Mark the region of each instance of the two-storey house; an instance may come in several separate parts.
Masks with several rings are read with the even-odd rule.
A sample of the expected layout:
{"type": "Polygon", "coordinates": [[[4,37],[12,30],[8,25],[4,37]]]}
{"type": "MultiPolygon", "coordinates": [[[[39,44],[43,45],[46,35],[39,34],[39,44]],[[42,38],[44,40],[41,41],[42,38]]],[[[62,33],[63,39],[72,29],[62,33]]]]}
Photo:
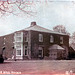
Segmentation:
{"type": "MultiPolygon", "coordinates": [[[[4,54],[7,54],[3,56],[6,56],[6,58],[10,58],[15,59],[13,58],[18,59],[64,59],[65,57],[65,60],[68,56],[69,41],[69,37],[68,35],[56,32],[50,30],[42,27],[36,24],[36,22],[31,22],[31,23],[30,27],[24,29],[19,31],[17,31],[12,34],[4,36],[3,37],[4,42],[3,43],[6,48],[4,51],[4,54]],[[7,39],[7,43],[5,43],[6,41],[7,39]],[[13,49],[11,48],[14,47],[13,49]],[[9,46],[10,45],[12,46],[9,46]]],[[[0,46],[2,49],[3,44],[2,46],[2,42],[0,46]]]]}
{"type": "Polygon", "coordinates": [[[32,22],[30,27],[23,29],[25,30],[15,32],[14,35],[14,44],[16,52],[16,59],[46,59],[44,58],[51,59],[60,59],[67,58],[68,54],[69,40],[69,36],[64,34],[58,33],[47,29],[39,26],[35,23],[37,22],[32,22]]]}

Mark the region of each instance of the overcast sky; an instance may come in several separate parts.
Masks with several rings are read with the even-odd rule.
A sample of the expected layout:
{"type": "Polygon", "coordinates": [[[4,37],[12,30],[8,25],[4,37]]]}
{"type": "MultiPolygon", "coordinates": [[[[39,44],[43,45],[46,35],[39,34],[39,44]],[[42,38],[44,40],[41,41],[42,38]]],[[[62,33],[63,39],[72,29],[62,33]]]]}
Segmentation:
{"type": "Polygon", "coordinates": [[[72,34],[75,30],[75,2],[71,1],[58,1],[56,0],[52,2],[46,1],[48,2],[36,2],[32,5],[31,9],[36,13],[32,14],[35,16],[28,16],[27,14],[19,16],[11,15],[13,14],[6,16],[2,16],[4,17],[0,18],[0,36],[1,36],[14,32],[25,28],[29,26],[30,26],[30,24],[32,21],[36,21],[38,23],[36,24],[45,28],[47,28],[51,30],[52,30],[54,26],[59,25],[64,25],[66,27],[67,31],[71,33],[72,34]]]}

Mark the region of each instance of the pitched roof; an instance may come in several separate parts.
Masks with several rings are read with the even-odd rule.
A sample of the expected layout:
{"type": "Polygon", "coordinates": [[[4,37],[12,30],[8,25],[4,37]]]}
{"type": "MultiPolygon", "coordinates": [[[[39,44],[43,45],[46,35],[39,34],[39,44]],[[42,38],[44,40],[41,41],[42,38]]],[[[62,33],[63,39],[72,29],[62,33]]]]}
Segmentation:
{"type": "Polygon", "coordinates": [[[53,33],[55,34],[66,35],[66,34],[61,33],[50,30],[45,28],[38,25],[33,25],[35,26],[31,26],[29,27],[24,29],[24,30],[29,31],[30,30],[42,32],[53,33]]]}
{"type": "Polygon", "coordinates": [[[52,45],[49,49],[50,50],[57,50],[55,49],[59,50],[63,50],[65,49],[60,46],[56,44],[52,45]]]}
{"type": "Polygon", "coordinates": [[[42,27],[37,25],[33,25],[35,26],[31,26],[27,28],[24,29],[27,30],[31,30],[43,32],[52,32],[52,31],[42,27]]]}

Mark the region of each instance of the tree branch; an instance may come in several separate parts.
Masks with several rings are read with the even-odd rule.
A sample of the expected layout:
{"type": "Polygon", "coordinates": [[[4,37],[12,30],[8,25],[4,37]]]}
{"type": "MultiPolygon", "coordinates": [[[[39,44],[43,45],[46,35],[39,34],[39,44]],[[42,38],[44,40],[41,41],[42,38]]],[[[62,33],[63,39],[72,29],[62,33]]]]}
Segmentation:
{"type": "Polygon", "coordinates": [[[29,2],[29,3],[25,1],[21,1],[23,0],[19,1],[18,0],[14,1],[7,0],[5,1],[0,1],[0,11],[1,15],[3,15],[7,13],[10,13],[15,14],[12,12],[16,12],[18,10],[15,8],[19,8],[17,9],[25,14],[29,14],[28,15],[34,16],[33,13],[36,13],[31,10],[27,10],[26,8],[31,7],[32,3],[29,2]],[[17,6],[14,8],[15,4],[17,6]],[[14,9],[15,11],[12,10],[14,9]]]}

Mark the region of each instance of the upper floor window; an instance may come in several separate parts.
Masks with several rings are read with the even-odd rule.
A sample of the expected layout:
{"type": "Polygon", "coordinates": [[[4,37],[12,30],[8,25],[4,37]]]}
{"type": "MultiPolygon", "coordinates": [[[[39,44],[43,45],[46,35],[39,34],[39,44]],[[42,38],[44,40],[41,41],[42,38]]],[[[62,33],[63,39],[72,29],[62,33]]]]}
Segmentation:
{"type": "Polygon", "coordinates": [[[21,43],[16,42],[15,45],[16,43],[16,49],[21,49],[21,43]]]}
{"type": "Polygon", "coordinates": [[[54,38],[51,34],[50,36],[50,43],[53,43],[54,42],[54,38]]]}
{"type": "Polygon", "coordinates": [[[25,39],[24,37],[25,42],[28,42],[28,35],[25,35],[25,39]]]}
{"type": "Polygon", "coordinates": [[[43,42],[43,34],[39,34],[39,42],[43,42]]]}
{"type": "Polygon", "coordinates": [[[21,41],[21,37],[16,37],[16,41],[21,41]]]}
{"type": "Polygon", "coordinates": [[[60,44],[63,44],[63,37],[61,35],[60,40],[60,44]]]}
{"type": "Polygon", "coordinates": [[[16,32],[14,36],[14,41],[18,42],[22,42],[23,38],[23,32],[16,32]]]}
{"type": "Polygon", "coordinates": [[[19,36],[21,36],[21,32],[17,32],[16,34],[17,38],[19,36]]]}

